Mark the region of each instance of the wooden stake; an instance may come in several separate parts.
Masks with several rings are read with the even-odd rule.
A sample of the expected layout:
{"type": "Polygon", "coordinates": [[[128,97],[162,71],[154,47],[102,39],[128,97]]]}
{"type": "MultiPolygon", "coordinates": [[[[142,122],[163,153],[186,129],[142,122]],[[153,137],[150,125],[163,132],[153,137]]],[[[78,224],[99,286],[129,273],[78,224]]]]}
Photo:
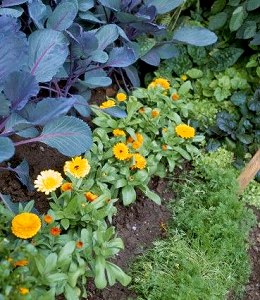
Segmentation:
{"type": "Polygon", "coordinates": [[[247,186],[251,180],[255,177],[256,173],[260,170],[260,148],[243,170],[238,178],[239,188],[239,193],[241,194],[247,186]]]}

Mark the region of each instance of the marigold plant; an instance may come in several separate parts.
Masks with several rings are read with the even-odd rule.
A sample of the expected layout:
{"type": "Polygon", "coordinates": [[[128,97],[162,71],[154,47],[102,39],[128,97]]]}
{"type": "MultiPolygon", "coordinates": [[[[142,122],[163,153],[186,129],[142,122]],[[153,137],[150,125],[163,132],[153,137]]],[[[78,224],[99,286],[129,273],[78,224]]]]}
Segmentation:
{"type": "Polygon", "coordinates": [[[126,132],[125,134],[124,130],[118,129],[114,129],[113,132],[113,134],[115,137],[126,136],[126,132]]]}
{"type": "Polygon", "coordinates": [[[126,101],[127,97],[126,94],[122,93],[118,93],[116,96],[116,99],[120,102],[126,101]]]}
{"type": "Polygon", "coordinates": [[[138,169],[144,169],[146,166],[146,160],[141,154],[137,153],[136,153],[132,155],[133,159],[133,163],[134,162],[131,168],[133,169],[137,168],[138,169]]]}
{"type": "Polygon", "coordinates": [[[124,160],[129,159],[129,148],[123,143],[117,143],[113,148],[113,153],[115,157],[119,160],[124,160]]]}
{"type": "Polygon", "coordinates": [[[73,189],[72,183],[70,182],[66,182],[62,184],[61,189],[62,192],[68,191],[73,189]]]}
{"type": "Polygon", "coordinates": [[[195,135],[195,129],[192,127],[188,125],[184,124],[181,124],[177,126],[176,125],[175,130],[176,134],[181,137],[186,139],[191,138],[193,138],[195,135]]]}
{"type": "Polygon", "coordinates": [[[114,100],[108,100],[104,102],[101,102],[103,103],[99,106],[101,109],[105,109],[110,108],[115,106],[116,104],[114,100]]]}

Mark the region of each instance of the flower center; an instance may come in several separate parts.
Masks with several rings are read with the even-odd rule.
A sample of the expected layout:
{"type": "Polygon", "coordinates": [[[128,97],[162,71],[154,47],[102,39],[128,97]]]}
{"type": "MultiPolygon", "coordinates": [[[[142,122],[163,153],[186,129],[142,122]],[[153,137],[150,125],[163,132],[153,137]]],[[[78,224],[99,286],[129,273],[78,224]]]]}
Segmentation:
{"type": "Polygon", "coordinates": [[[75,165],[74,168],[74,170],[78,170],[79,169],[79,165],[75,165]]]}

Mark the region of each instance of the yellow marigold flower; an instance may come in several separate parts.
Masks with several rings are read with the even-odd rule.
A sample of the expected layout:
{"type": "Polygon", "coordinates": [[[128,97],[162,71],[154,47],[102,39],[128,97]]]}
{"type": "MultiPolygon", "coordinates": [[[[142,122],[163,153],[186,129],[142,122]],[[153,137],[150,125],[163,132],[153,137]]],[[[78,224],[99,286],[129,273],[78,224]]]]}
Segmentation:
{"type": "Polygon", "coordinates": [[[152,110],[151,114],[152,118],[155,118],[160,114],[158,110],[152,110]]]}
{"type": "Polygon", "coordinates": [[[14,262],[14,266],[17,267],[22,267],[28,265],[29,261],[28,263],[28,260],[24,259],[22,260],[21,260],[14,262]]]}
{"type": "Polygon", "coordinates": [[[135,149],[139,149],[142,145],[144,140],[143,135],[140,133],[135,133],[135,138],[134,140],[131,136],[129,137],[128,137],[127,141],[128,143],[132,143],[132,147],[135,149]]]}
{"type": "Polygon", "coordinates": [[[47,195],[51,192],[55,191],[56,189],[62,185],[62,181],[63,179],[60,173],[56,171],[52,170],[44,170],[46,171],[42,171],[37,177],[34,183],[35,188],[37,188],[37,191],[43,192],[47,195]]]}
{"type": "Polygon", "coordinates": [[[11,226],[12,233],[18,238],[27,239],[32,237],[35,236],[40,229],[41,227],[41,220],[36,214],[25,212],[17,215],[12,219],[11,226]]]}
{"type": "Polygon", "coordinates": [[[177,93],[173,93],[171,97],[173,101],[174,100],[175,101],[179,100],[180,97],[177,93]]]}
{"type": "Polygon", "coordinates": [[[129,150],[127,146],[123,143],[117,143],[113,148],[113,153],[115,157],[119,160],[125,160],[129,158],[129,150]]]}
{"type": "Polygon", "coordinates": [[[18,289],[20,290],[19,291],[21,295],[27,295],[29,293],[29,289],[27,288],[22,287],[18,289]]]}
{"type": "Polygon", "coordinates": [[[127,98],[126,94],[122,93],[118,93],[116,96],[116,99],[120,102],[122,102],[126,100],[127,98]]]}
{"type": "Polygon", "coordinates": [[[163,78],[158,78],[154,80],[155,86],[159,86],[164,89],[166,89],[166,90],[170,88],[170,84],[168,80],[163,78]]]}
{"type": "Polygon", "coordinates": [[[53,220],[52,216],[51,216],[47,214],[48,215],[45,215],[43,219],[45,223],[49,224],[53,222],[53,220]]]}
{"type": "Polygon", "coordinates": [[[117,137],[122,136],[126,136],[125,132],[123,130],[119,129],[114,129],[113,131],[113,135],[117,137]]]}
{"type": "Polygon", "coordinates": [[[186,76],[188,75],[183,74],[185,75],[181,75],[181,77],[180,77],[182,81],[186,81],[188,77],[186,76]]]}
{"type": "Polygon", "coordinates": [[[163,146],[162,144],[162,150],[165,151],[169,148],[168,147],[165,143],[163,146]]]}
{"type": "Polygon", "coordinates": [[[91,192],[87,192],[84,194],[87,201],[92,202],[99,197],[95,194],[91,192]]]}
{"type": "Polygon", "coordinates": [[[183,138],[189,139],[187,138],[193,138],[195,135],[195,129],[192,127],[185,124],[181,124],[177,126],[176,125],[175,131],[177,135],[183,138]]]}
{"type": "Polygon", "coordinates": [[[69,190],[73,190],[73,188],[72,183],[68,182],[64,182],[66,183],[62,184],[61,189],[62,192],[69,191],[69,190]]]}
{"type": "Polygon", "coordinates": [[[146,166],[146,160],[141,154],[137,153],[136,153],[134,154],[133,155],[133,160],[134,162],[131,168],[133,169],[137,168],[138,169],[144,169],[146,166]]]}
{"type": "Polygon", "coordinates": [[[104,102],[99,106],[101,109],[105,109],[113,107],[116,105],[114,100],[108,100],[104,102]]]}
{"type": "Polygon", "coordinates": [[[79,156],[77,157],[71,159],[73,160],[69,161],[66,161],[64,167],[64,172],[70,173],[72,175],[76,178],[80,178],[84,177],[88,174],[90,170],[90,166],[87,159],[86,159],[79,156]]]}
{"type": "Polygon", "coordinates": [[[153,81],[148,85],[148,89],[155,88],[156,86],[155,82],[153,81]]]}

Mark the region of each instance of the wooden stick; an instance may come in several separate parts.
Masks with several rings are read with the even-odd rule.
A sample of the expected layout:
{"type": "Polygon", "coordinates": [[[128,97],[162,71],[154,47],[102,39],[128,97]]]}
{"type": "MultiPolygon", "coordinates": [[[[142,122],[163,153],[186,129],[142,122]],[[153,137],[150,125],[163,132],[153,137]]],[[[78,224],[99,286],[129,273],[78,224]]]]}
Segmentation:
{"type": "Polygon", "coordinates": [[[243,170],[238,178],[239,188],[239,193],[241,194],[247,186],[251,180],[255,177],[256,173],[260,170],[260,148],[243,170]]]}

